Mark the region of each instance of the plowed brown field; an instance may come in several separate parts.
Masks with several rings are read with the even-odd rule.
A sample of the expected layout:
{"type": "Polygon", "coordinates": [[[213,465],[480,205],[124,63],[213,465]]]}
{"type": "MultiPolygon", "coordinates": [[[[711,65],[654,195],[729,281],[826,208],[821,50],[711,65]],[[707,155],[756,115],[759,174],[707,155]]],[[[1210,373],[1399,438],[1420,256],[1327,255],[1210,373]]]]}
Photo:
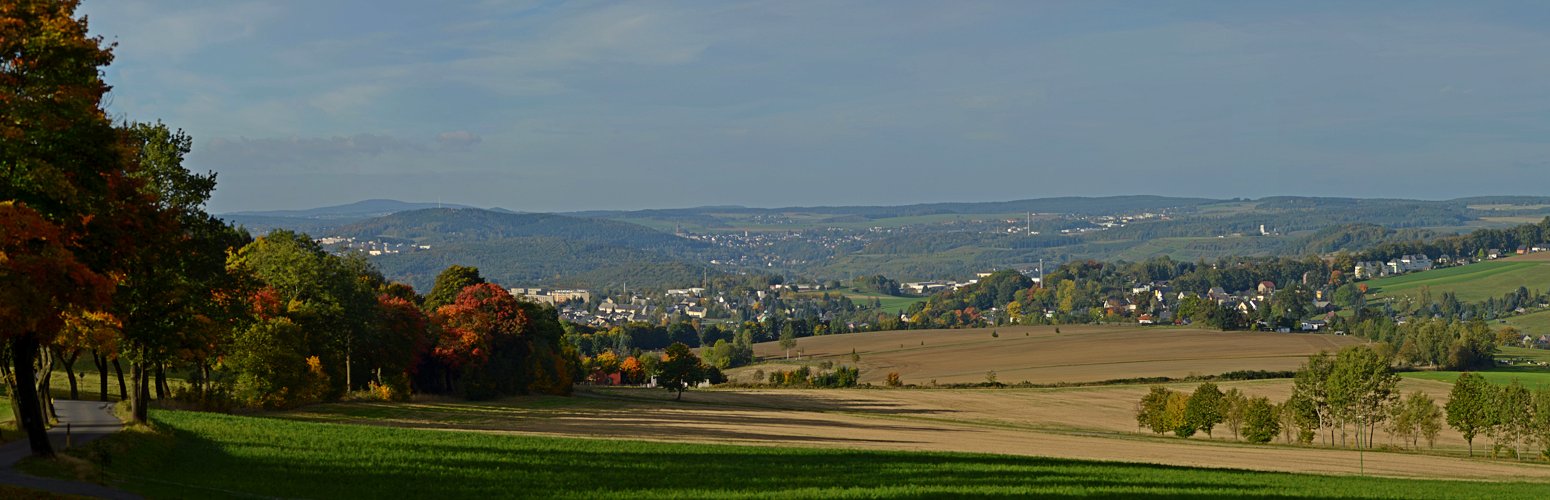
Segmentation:
{"type": "MultiPolygon", "coordinates": [[[[794,362],[832,361],[849,365],[852,349],[860,356],[861,382],[882,383],[889,372],[899,372],[905,383],[918,385],[985,382],[988,371],[995,371],[999,383],[1031,382],[1038,384],[1099,381],[1145,377],[1183,377],[1191,375],[1210,375],[1241,370],[1295,370],[1311,354],[1324,350],[1332,352],[1361,341],[1350,337],[1330,335],[1232,332],[1127,325],[1123,326],[1067,326],[1055,327],[1047,326],[944,330],[911,330],[811,337],[799,339],[791,355],[794,362]]],[[[784,365],[785,352],[776,342],[755,344],[755,356],[784,365]]],[[[780,367],[754,367],[732,371],[732,376],[751,381],[753,371],[780,367]]]]}

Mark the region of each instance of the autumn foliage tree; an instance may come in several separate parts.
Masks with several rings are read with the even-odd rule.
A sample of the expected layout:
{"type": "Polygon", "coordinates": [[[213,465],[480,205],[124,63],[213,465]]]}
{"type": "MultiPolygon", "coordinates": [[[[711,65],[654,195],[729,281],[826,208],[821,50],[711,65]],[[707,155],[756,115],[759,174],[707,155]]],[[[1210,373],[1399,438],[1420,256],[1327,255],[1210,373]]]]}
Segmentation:
{"type": "Polygon", "coordinates": [[[6,201],[0,203],[0,326],[0,333],[9,347],[10,363],[3,371],[17,421],[28,433],[34,454],[51,455],[51,448],[44,434],[46,424],[39,392],[32,382],[36,379],[35,364],[40,346],[52,341],[65,324],[64,313],[74,306],[103,304],[111,293],[111,282],[76,259],[67,244],[71,240],[62,229],[21,203],[6,201]]]}
{"type": "Polygon", "coordinates": [[[576,356],[574,352],[563,348],[559,341],[564,332],[553,309],[517,300],[505,290],[495,284],[481,283],[465,287],[452,303],[440,307],[432,318],[439,333],[431,355],[434,362],[425,372],[440,374],[441,390],[460,393],[471,399],[483,399],[506,395],[536,392],[568,394],[571,388],[576,356]]]}
{"type": "Polygon", "coordinates": [[[372,338],[363,339],[362,359],[373,373],[376,384],[390,387],[394,394],[409,395],[409,378],[420,363],[421,356],[429,350],[429,339],[427,333],[428,319],[416,304],[405,298],[384,293],[376,298],[379,315],[376,327],[372,329],[372,338]]]}
{"type": "Polygon", "coordinates": [[[75,17],[76,0],[22,0],[0,3],[0,202],[4,203],[5,232],[0,241],[5,248],[0,281],[16,282],[17,287],[5,286],[5,313],[0,332],[7,345],[14,372],[7,375],[16,414],[36,456],[53,454],[46,437],[43,410],[35,387],[30,387],[41,346],[50,342],[63,323],[58,314],[71,306],[101,305],[110,290],[102,276],[112,269],[114,247],[104,244],[117,226],[111,222],[112,209],[126,181],[120,137],[100,104],[108,88],[99,71],[113,60],[111,50],[100,38],[88,37],[86,19],[75,17]]]}

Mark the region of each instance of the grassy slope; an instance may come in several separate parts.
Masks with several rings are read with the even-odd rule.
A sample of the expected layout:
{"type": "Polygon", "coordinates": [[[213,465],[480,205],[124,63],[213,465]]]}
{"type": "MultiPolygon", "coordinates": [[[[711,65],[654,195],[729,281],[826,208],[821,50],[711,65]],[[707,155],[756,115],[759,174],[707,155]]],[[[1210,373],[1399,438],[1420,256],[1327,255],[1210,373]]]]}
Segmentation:
{"type": "MultiPolygon", "coordinates": [[[[1488,371],[1473,372],[1496,384],[1506,385],[1515,379],[1521,384],[1531,389],[1550,384],[1550,371],[1539,369],[1498,368],[1488,371]]],[[[1455,371],[1423,371],[1402,373],[1401,376],[1409,378],[1441,381],[1450,383],[1456,381],[1461,372],[1455,371]]]]}
{"type": "Polygon", "coordinates": [[[1495,261],[1414,273],[1368,281],[1370,293],[1380,296],[1417,296],[1422,285],[1429,287],[1434,298],[1439,298],[1442,292],[1449,291],[1456,293],[1460,301],[1467,302],[1482,301],[1490,297],[1499,297],[1522,286],[1533,289],[1543,289],[1550,284],[1550,264],[1526,261],[1509,262],[1495,261]]]}
{"type": "Polygon", "coordinates": [[[1499,347],[1498,352],[1497,359],[1510,358],[1522,358],[1535,361],[1544,362],[1550,362],[1550,350],[1542,349],[1530,349],[1518,347],[1499,347]]]}
{"type": "MultiPolygon", "coordinates": [[[[152,415],[162,434],[134,431],[119,434],[71,452],[106,465],[108,475],[119,487],[154,497],[268,496],[326,498],[464,498],[548,496],[582,498],[697,498],[788,497],[861,498],[883,497],[1048,496],[1247,498],[1531,498],[1544,491],[1544,484],[1483,483],[1318,476],[969,454],[851,451],[532,437],[318,423],[159,410],[152,415]]],[[[48,473],[52,464],[33,462],[28,469],[48,473]]]]}
{"type": "Polygon", "coordinates": [[[1526,333],[1536,336],[1550,333],[1550,310],[1515,316],[1505,319],[1508,324],[1516,327],[1526,333]]]}
{"type": "MultiPolygon", "coordinates": [[[[849,287],[832,293],[839,293],[849,298],[858,305],[869,306],[874,298],[881,302],[883,311],[896,312],[907,308],[914,303],[925,301],[926,297],[891,296],[872,292],[863,292],[849,287]]],[[[816,297],[822,295],[822,292],[807,292],[797,295],[816,297]]]]}

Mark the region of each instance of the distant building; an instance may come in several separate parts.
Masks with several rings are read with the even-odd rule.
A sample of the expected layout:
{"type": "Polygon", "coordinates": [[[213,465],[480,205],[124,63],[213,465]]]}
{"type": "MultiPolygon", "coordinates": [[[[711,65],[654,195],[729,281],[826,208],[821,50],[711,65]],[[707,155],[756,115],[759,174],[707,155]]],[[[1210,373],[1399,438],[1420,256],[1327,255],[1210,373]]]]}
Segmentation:
{"type": "Polygon", "coordinates": [[[1385,264],[1375,261],[1365,261],[1356,263],[1353,273],[1357,279],[1371,279],[1379,277],[1385,274],[1385,264]]]}

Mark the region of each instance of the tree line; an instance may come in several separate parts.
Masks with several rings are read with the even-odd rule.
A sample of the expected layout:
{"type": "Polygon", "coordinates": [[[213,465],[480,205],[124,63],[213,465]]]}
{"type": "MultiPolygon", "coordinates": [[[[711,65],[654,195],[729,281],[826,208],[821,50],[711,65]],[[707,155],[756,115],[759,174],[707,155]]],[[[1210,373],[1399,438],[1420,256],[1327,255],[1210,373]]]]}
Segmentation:
{"type": "Polygon", "coordinates": [[[1280,404],[1263,397],[1250,397],[1235,388],[1222,392],[1213,382],[1202,383],[1192,394],[1155,386],[1137,402],[1134,413],[1138,426],[1158,434],[1170,433],[1187,438],[1201,431],[1209,436],[1219,424],[1232,430],[1234,438],[1256,443],[1269,443],[1279,436],[1288,444],[1312,445],[1316,440],[1326,446],[1376,448],[1378,432],[1386,433],[1391,445],[1397,440],[1399,446],[1418,450],[1423,439],[1431,448],[1445,425],[1460,432],[1469,445],[1469,453],[1473,456],[1475,438],[1483,434],[1493,440],[1492,457],[1505,454],[1520,458],[1535,456],[1550,458],[1550,386],[1531,391],[1514,380],[1506,386],[1494,385],[1478,374],[1463,372],[1454,384],[1445,406],[1420,390],[1405,394],[1398,390],[1399,377],[1393,369],[1395,359],[1375,347],[1363,345],[1347,347],[1332,355],[1325,352],[1312,355],[1294,376],[1292,394],[1280,404]]]}
{"type": "Polygon", "coordinates": [[[523,392],[567,393],[578,372],[575,352],[558,342],[563,332],[553,309],[519,302],[500,288],[475,279],[445,286],[422,299],[410,286],[389,282],[364,258],[330,255],[306,235],[280,230],[258,238],[207,213],[205,205],[216,186],[216,174],[191,172],[182,165],[194,142],[187,134],[161,123],[113,122],[103,108],[103,68],[113,60],[112,45],[88,35],[86,19],[75,17],[77,2],[24,0],[0,10],[0,176],[0,368],[15,417],[35,456],[53,455],[45,429],[55,417],[51,392],[53,369],[63,366],[73,397],[78,396],[74,364],[84,356],[98,368],[101,398],[108,399],[111,372],[135,422],[146,423],[151,399],[176,399],[216,410],[235,407],[280,408],[356,395],[399,399],[414,391],[455,393],[471,399],[523,392]],[[187,387],[174,387],[167,381],[177,374],[188,380],[187,387]]]}

